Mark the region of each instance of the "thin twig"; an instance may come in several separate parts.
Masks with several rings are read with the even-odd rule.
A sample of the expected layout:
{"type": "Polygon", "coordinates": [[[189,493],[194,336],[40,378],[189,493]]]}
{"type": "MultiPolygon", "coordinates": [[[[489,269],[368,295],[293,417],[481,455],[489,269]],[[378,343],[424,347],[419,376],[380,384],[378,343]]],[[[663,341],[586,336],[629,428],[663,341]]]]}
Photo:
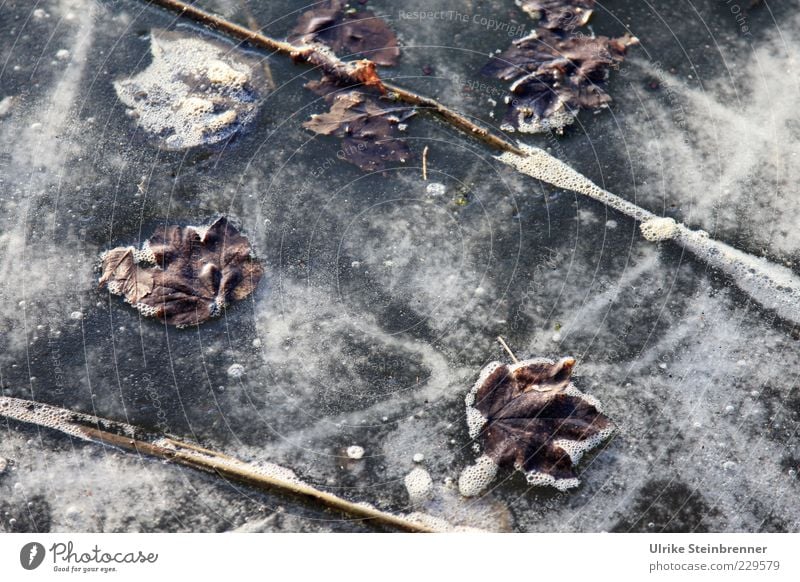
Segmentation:
{"type": "Polygon", "coordinates": [[[503,336],[498,336],[497,339],[498,341],[505,350],[509,355],[514,363],[519,363],[519,361],[502,337],[503,336]]]}
{"type": "Polygon", "coordinates": [[[169,10],[194,21],[208,26],[233,38],[247,42],[253,46],[265,49],[288,56],[295,60],[317,67],[326,73],[346,83],[362,83],[377,87],[398,101],[429,110],[465,133],[474,137],[496,149],[521,155],[522,151],[516,145],[468,119],[463,115],[433,99],[395,85],[380,80],[374,70],[374,64],[370,61],[345,62],[336,57],[328,48],[318,44],[294,44],[272,38],[258,31],[254,31],[179,0],[149,0],[150,4],[169,10]]]}
{"type": "Polygon", "coordinates": [[[305,498],[358,518],[373,520],[377,523],[410,532],[435,532],[434,528],[402,516],[384,512],[370,506],[351,502],[332,494],[315,488],[299,480],[281,477],[277,472],[261,469],[257,466],[216,451],[178,440],[170,436],[149,432],[132,425],[27,400],[0,396],[0,416],[52,429],[77,438],[163,459],[210,473],[262,490],[282,492],[305,498]]]}
{"type": "Polygon", "coordinates": [[[422,157],[422,166],[423,180],[427,182],[427,159],[429,148],[426,144],[423,150],[422,157]]]}
{"type": "MultiPolygon", "coordinates": [[[[240,4],[249,28],[254,31],[258,32],[261,28],[249,5],[248,0],[240,0],[240,4]]],[[[273,90],[276,86],[269,62],[265,59],[262,63],[262,68],[264,72],[269,89],[273,90]]]]}

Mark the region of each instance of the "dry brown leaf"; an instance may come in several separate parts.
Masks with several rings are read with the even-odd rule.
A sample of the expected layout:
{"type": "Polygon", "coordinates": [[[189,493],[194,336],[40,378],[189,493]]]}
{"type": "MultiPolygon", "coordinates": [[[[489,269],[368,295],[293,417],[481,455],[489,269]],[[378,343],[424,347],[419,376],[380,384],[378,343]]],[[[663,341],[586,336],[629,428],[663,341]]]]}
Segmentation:
{"type": "Polygon", "coordinates": [[[502,129],[510,131],[517,130],[530,133],[561,129],[572,122],[581,108],[595,109],[606,107],[611,99],[605,89],[610,70],[623,61],[628,47],[637,44],[638,40],[628,35],[615,39],[564,34],[540,28],[536,33],[516,41],[504,52],[492,58],[482,70],[483,74],[511,82],[510,89],[511,94],[506,100],[509,106],[502,129]]]}
{"type": "Polygon", "coordinates": [[[600,410],[599,404],[595,399],[580,392],[570,381],[575,362],[574,358],[564,358],[558,362],[542,359],[527,360],[511,365],[495,362],[486,367],[466,400],[470,433],[481,445],[484,455],[475,466],[465,470],[460,480],[461,492],[468,495],[482,490],[494,476],[497,467],[512,467],[525,472],[530,483],[536,485],[550,485],[562,490],[577,486],[578,480],[574,468],[584,453],[598,445],[614,431],[614,425],[600,410]]]}
{"type": "Polygon", "coordinates": [[[254,291],[263,273],[263,266],[252,257],[252,249],[247,239],[222,216],[208,227],[177,226],[159,227],[140,252],[132,247],[115,248],[103,254],[100,284],[107,287],[111,293],[125,296],[126,301],[148,316],[154,316],[169,324],[179,326],[196,325],[216,316],[233,301],[245,298],[254,291]]]}
{"type": "Polygon", "coordinates": [[[368,59],[378,65],[385,66],[395,65],[400,55],[396,36],[383,19],[368,10],[361,9],[342,0],[330,0],[321,6],[303,13],[288,38],[289,42],[301,41],[305,43],[319,42],[328,46],[341,57],[357,56],[368,59]]]}
{"type": "Polygon", "coordinates": [[[354,89],[342,89],[327,77],[321,81],[310,83],[309,88],[324,96],[330,107],[328,112],[315,115],[304,123],[303,127],[322,135],[332,135],[341,138],[342,144],[337,156],[356,165],[364,171],[382,171],[392,162],[404,163],[411,158],[411,152],[407,144],[400,135],[400,126],[414,114],[414,110],[408,107],[386,104],[377,96],[354,89]]]}

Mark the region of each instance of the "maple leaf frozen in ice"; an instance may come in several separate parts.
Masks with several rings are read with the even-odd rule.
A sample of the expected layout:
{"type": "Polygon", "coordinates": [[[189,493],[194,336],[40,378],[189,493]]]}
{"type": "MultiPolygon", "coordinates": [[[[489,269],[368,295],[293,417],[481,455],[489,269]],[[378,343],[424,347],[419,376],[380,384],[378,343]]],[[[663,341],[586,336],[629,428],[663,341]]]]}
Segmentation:
{"type": "Polygon", "coordinates": [[[518,131],[536,133],[552,130],[559,131],[574,121],[581,108],[596,109],[607,107],[611,99],[605,88],[611,69],[623,61],[628,47],[639,43],[636,38],[628,35],[615,39],[566,34],[539,28],[535,33],[513,42],[512,46],[492,58],[482,69],[482,73],[511,83],[506,101],[509,107],[502,128],[507,131],[518,131]]]}
{"type": "Polygon", "coordinates": [[[571,373],[576,361],[572,358],[564,358],[557,362],[539,358],[522,361],[511,365],[494,362],[485,367],[472,391],[466,397],[468,423],[471,437],[481,443],[483,454],[474,465],[464,470],[459,480],[459,487],[463,495],[471,496],[479,493],[492,481],[499,467],[512,467],[524,472],[532,485],[549,485],[563,491],[579,484],[574,468],[585,452],[595,447],[612,434],[614,426],[602,412],[596,399],[581,392],[571,383],[571,373]]]}

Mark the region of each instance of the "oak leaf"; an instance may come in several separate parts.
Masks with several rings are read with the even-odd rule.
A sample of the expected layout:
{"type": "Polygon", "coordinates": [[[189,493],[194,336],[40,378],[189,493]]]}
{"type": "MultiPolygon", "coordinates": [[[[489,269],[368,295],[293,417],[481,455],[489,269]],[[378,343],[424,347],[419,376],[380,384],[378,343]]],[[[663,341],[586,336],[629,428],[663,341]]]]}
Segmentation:
{"type": "Polygon", "coordinates": [[[507,50],[493,57],[482,69],[483,74],[510,82],[510,96],[505,99],[509,106],[502,128],[507,131],[517,130],[529,133],[536,133],[552,130],[560,131],[572,122],[581,108],[596,109],[607,107],[611,99],[605,88],[610,69],[617,67],[624,59],[628,47],[639,43],[636,38],[628,35],[615,39],[566,34],[539,28],[533,35],[515,41],[507,50]]]}

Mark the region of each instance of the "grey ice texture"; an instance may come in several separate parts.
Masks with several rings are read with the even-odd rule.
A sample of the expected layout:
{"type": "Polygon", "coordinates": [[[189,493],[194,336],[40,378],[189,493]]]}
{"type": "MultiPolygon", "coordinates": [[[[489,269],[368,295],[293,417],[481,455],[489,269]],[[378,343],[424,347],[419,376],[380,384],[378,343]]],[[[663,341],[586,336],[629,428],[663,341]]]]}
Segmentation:
{"type": "MultiPolygon", "coordinates": [[[[278,88],[264,95],[259,114],[225,148],[166,151],[133,127],[113,83],[147,69],[153,61],[149,31],[171,26],[173,17],[131,2],[52,0],[36,5],[48,15],[30,18],[28,5],[5,6],[13,18],[0,18],[0,139],[0,384],[4,394],[35,399],[180,435],[251,462],[278,462],[312,485],[395,512],[412,511],[404,481],[421,453],[433,487],[419,509],[461,525],[513,531],[796,531],[798,527],[798,333],[791,325],[752,303],[723,276],[666,241],[657,245],[642,239],[634,222],[594,202],[544,186],[497,163],[483,147],[419,116],[409,126],[417,156],[401,169],[368,176],[336,159],[337,141],[309,135],[300,123],[325,107],[301,86],[314,76],[274,56],[267,61],[278,88]],[[457,476],[475,457],[464,416],[463,398],[486,363],[504,357],[495,336],[502,335],[519,356],[576,357],[575,385],[600,400],[621,433],[581,463],[581,486],[568,494],[528,487],[520,474],[501,471],[488,492],[473,501],[458,496],[457,476]],[[268,271],[254,296],[198,330],[167,330],[96,287],[95,261],[102,251],[122,244],[139,246],[159,223],[201,224],[224,212],[251,238],[268,271]],[[422,143],[429,144],[428,179],[446,187],[431,197],[420,168],[422,143]],[[345,453],[355,443],[367,451],[358,461],[345,453]],[[227,373],[237,363],[247,371],[241,375],[227,373]]],[[[600,115],[581,115],[564,137],[533,141],[609,190],[748,252],[797,268],[793,153],[798,150],[795,55],[800,43],[795,1],[750,13],[750,38],[717,1],[697,2],[695,16],[670,3],[652,11],[634,0],[603,3],[643,41],[610,84],[615,103],[600,115]]],[[[0,429],[0,531],[362,531],[367,527],[342,516],[217,481],[206,475],[5,422],[0,429]]],[[[489,122],[502,116],[502,87],[476,75],[490,53],[506,47],[510,38],[461,21],[414,22],[399,18],[397,4],[375,0],[369,6],[389,19],[406,47],[396,74],[418,89],[489,122]]],[[[278,37],[287,33],[296,2],[253,3],[256,19],[278,37]]],[[[413,0],[404,9],[476,11],[475,3],[413,0]]],[[[508,0],[494,0],[479,9],[530,23],[508,0]]],[[[208,2],[203,5],[245,23],[236,2],[208,2]]],[[[620,34],[615,18],[597,16],[593,25],[598,34],[620,34]]],[[[203,32],[183,24],[174,33],[209,40],[203,32]]]]}

